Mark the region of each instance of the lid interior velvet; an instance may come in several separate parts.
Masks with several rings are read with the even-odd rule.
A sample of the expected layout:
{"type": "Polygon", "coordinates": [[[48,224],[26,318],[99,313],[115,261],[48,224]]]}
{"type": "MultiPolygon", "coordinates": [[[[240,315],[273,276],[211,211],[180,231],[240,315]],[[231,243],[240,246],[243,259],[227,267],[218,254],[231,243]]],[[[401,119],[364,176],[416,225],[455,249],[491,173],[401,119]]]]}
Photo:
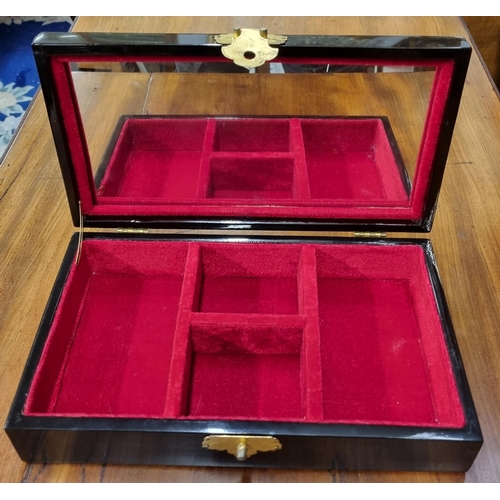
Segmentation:
{"type": "Polygon", "coordinates": [[[464,47],[430,46],[430,52],[408,48],[400,52],[378,47],[363,47],[356,58],[356,36],[347,46],[328,51],[328,43],[298,49],[299,41],[290,36],[291,46],[284,45],[270,67],[279,73],[248,72],[221,56],[218,46],[171,44],[161,55],[157,44],[149,44],[138,35],[131,35],[131,46],[115,44],[113,35],[101,35],[99,48],[75,34],[74,42],[51,36],[52,47],[41,39],[34,46],[57,145],[74,220],[77,203],[89,225],[109,225],[116,221],[168,223],[175,220],[204,221],[296,221],[392,229],[430,230],[464,78],[464,47]],[[414,138],[405,132],[416,128],[414,138]]]}

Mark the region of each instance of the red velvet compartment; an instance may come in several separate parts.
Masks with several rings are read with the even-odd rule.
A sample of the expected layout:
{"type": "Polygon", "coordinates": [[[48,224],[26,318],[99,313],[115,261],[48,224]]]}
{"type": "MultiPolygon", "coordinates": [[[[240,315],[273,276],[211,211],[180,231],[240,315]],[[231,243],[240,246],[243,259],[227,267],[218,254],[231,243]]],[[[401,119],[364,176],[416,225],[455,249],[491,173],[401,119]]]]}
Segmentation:
{"type": "Polygon", "coordinates": [[[26,415],[93,416],[207,419],[242,419],[444,427],[459,428],[464,425],[464,415],[458,396],[422,248],[418,245],[200,243],[93,239],[84,241],[80,264],[71,268],[24,410],[26,415]]]}
{"type": "Polygon", "coordinates": [[[112,197],[126,199],[131,203],[146,203],[148,199],[176,200],[223,198],[251,202],[257,200],[341,200],[345,203],[355,205],[361,200],[409,203],[402,179],[404,167],[400,159],[398,164],[381,118],[351,119],[255,119],[146,118],[134,117],[125,120],[112,154],[100,187],[98,191],[102,202],[116,202],[112,197]]]}
{"type": "MultiPolygon", "coordinates": [[[[359,200],[394,200],[409,202],[402,182],[402,172],[398,171],[398,166],[385,129],[382,120],[362,120],[358,121],[344,120],[331,121],[305,120],[302,125],[304,148],[309,179],[311,199],[329,199],[333,198],[359,200]]],[[[401,159],[400,169],[404,169],[401,159]]]]}

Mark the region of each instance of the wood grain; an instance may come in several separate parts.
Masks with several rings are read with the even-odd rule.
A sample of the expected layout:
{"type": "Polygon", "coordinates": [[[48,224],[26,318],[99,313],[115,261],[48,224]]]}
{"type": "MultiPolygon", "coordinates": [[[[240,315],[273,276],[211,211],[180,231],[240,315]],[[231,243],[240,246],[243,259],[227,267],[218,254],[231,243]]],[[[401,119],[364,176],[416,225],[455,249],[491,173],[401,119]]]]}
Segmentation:
{"type": "Polygon", "coordinates": [[[265,74],[254,75],[242,74],[211,74],[208,80],[204,74],[155,74],[152,79],[145,110],[145,114],[175,114],[262,115],[285,115],[294,116],[306,114],[312,116],[386,116],[389,120],[411,179],[414,172],[433,80],[434,72],[409,72],[405,73],[372,73],[292,74],[275,75],[265,74]]]}
{"type": "Polygon", "coordinates": [[[498,88],[500,88],[500,16],[467,16],[463,18],[477,46],[486,66],[491,74],[493,80],[498,88]]]}
{"type": "Polygon", "coordinates": [[[127,73],[115,72],[111,73],[99,72],[73,72],[73,82],[81,114],[92,166],[94,173],[97,169],[103,154],[120,116],[127,114],[142,114],[144,110],[144,105],[148,92],[150,75],[142,73],[127,73]],[[106,108],[106,113],[101,112],[106,108]]]}
{"type": "MultiPolygon", "coordinates": [[[[500,481],[500,336],[498,330],[500,303],[500,143],[500,103],[477,56],[473,54],[444,180],[436,221],[431,235],[443,283],[486,443],[468,474],[299,471],[124,466],[27,464],[20,461],[5,434],[0,432],[0,480],[5,481],[93,481],[245,482],[270,481],[335,482],[434,481],[500,481]]],[[[21,375],[32,341],[73,228],[42,99],[38,96],[31,107],[23,128],[0,167],[0,418],[4,422],[21,375]]],[[[230,32],[233,26],[267,26],[271,32],[287,34],[447,35],[468,37],[459,18],[406,17],[402,18],[369,17],[303,18],[148,18],[101,17],[78,19],[75,31],[150,32],[230,32]]]]}

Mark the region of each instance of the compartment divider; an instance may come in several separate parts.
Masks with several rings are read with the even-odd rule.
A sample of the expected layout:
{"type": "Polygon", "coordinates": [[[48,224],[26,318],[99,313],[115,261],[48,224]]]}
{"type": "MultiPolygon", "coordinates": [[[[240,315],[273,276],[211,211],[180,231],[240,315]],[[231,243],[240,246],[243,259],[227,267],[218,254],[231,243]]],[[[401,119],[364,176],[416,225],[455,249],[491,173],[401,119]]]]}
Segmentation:
{"type": "Polygon", "coordinates": [[[163,416],[167,418],[171,417],[175,418],[182,415],[187,403],[187,386],[189,382],[190,368],[190,362],[192,355],[192,343],[190,337],[190,314],[196,308],[196,304],[199,299],[202,277],[201,248],[199,243],[189,243],[184,276],[175,331],[172,355],[166,401],[163,416]]]}
{"type": "Polygon", "coordinates": [[[192,331],[191,338],[194,350],[200,352],[213,352],[214,344],[210,341],[211,334],[204,335],[203,339],[192,332],[201,331],[207,332],[211,329],[216,332],[212,339],[218,337],[220,342],[217,342],[218,348],[223,350],[229,346],[236,338],[243,339],[246,346],[243,350],[248,349],[248,353],[259,354],[299,354],[303,329],[306,321],[304,316],[280,315],[243,314],[208,313],[192,313],[190,324],[192,331]],[[255,336],[255,331],[266,332],[265,336],[259,338],[255,336]],[[211,348],[207,347],[212,344],[211,348]]]}
{"type": "Polygon", "coordinates": [[[191,314],[191,325],[196,325],[215,324],[240,326],[249,325],[253,327],[264,326],[272,326],[295,327],[300,328],[304,326],[305,319],[304,316],[283,314],[285,315],[255,314],[223,313],[209,313],[197,312],[191,314]]]}
{"type": "Polygon", "coordinates": [[[314,247],[303,245],[301,256],[299,264],[298,284],[299,304],[299,314],[306,316],[301,359],[302,389],[303,393],[302,398],[305,405],[306,420],[323,421],[323,396],[322,381],[321,348],[317,278],[316,252],[314,247]]]}
{"type": "Polygon", "coordinates": [[[257,152],[236,152],[216,151],[211,154],[211,159],[224,159],[228,158],[233,159],[249,159],[247,158],[266,159],[280,158],[291,159],[295,159],[295,152],[271,152],[267,151],[257,152]]]}
{"type": "Polygon", "coordinates": [[[301,123],[299,119],[295,118],[290,120],[290,148],[295,157],[294,198],[304,200],[310,200],[311,198],[305,151],[301,127],[301,123]]]}
{"type": "Polygon", "coordinates": [[[201,160],[197,193],[197,198],[205,198],[209,197],[210,181],[211,157],[213,152],[216,130],[216,120],[212,118],[208,120],[203,147],[201,160]]]}

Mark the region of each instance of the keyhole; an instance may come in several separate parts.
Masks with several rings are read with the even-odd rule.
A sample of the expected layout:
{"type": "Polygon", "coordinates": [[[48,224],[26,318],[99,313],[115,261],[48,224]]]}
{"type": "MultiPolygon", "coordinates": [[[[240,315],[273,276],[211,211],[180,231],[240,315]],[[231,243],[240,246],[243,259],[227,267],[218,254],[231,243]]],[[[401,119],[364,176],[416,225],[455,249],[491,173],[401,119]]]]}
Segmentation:
{"type": "Polygon", "coordinates": [[[245,58],[250,60],[255,58],[256,56],[256,54],[252,51],[247,51],[243,54],[245,58]]]}

